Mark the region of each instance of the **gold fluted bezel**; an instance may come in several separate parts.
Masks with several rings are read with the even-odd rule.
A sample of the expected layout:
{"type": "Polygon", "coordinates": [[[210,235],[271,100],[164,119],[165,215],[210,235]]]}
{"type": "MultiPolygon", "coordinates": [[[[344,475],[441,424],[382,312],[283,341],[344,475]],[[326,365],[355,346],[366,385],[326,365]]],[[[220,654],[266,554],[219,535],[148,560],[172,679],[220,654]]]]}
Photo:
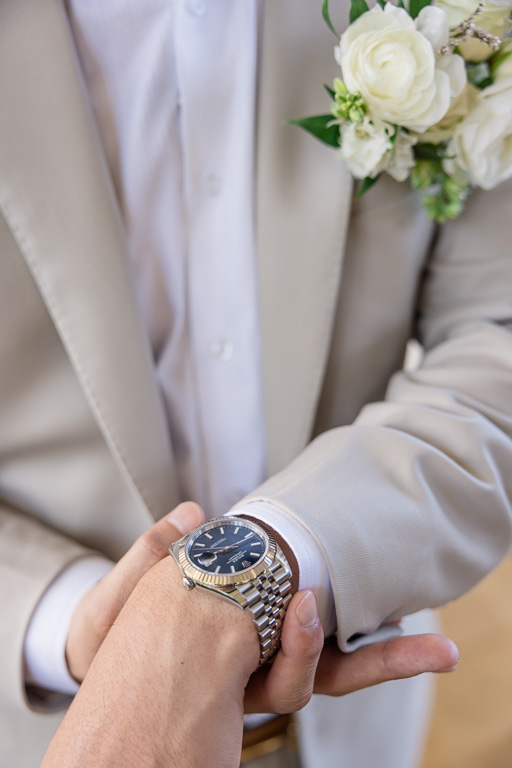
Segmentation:
{"type": "Polygon", "coordinates": [[[201,525],[190,534],[181,539],[171,547],[172,553],[177,560],[185,576],[195,581],[198,585],[211,586],[220,586],[239,585],[254,579],[275,562],[276,552],[276,543],[272,536],[261,527],[246,519],[241,519],[234,517],[223,517],[213,519],[201,525]],[[212,529],[227,525],[232,526],[239,525],[251,529],[265,540],[266,547],[263,557],[255,567],[232,574],[223,575],[208,573],[195,567],[188,558],[187,553],[197,538],[212,529]]]}

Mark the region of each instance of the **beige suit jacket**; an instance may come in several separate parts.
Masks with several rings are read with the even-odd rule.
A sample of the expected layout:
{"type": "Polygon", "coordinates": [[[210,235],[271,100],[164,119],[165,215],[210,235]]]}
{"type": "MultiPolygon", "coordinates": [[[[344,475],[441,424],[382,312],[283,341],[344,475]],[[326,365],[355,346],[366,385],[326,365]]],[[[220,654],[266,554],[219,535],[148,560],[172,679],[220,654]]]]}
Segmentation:
{"type": "MultiPolygon", "coordinates": [[[[325,552],[333,584],[341,639],[375,629],[382,621],[450,600],[470,588],[504,557],[511,543],[512,381],[512,258],[510,242],[511,185],[470,198],[465,215],[437,232],[406,187],[386,180],[354,206],[348,173],[331,151],[298,130],[282,125],[285,119],[326,111],[322,85],[334,76],[333,38],[320,19],[318,3],[274,0],[266,4],[258,111],[258,248],[269,481],[252,496],[272,500],[303,520],[325,552]],[[400,372],[406,341],[416,333],[428,351],[422,367],[412,375],[400,372]]],[[[0,725],[0,764],[12,767],[36,765],[56,720],[36,713],[37,699],[27,700],[23,677],[22,650],[24,634],[36,601],[63,567],[93,549],[118,558],[142,531],[179,501],[173,456],[147,342],[135,304],[120,213],[91,118],[61,0],[1,0],[0,5],[0,725]]]]}

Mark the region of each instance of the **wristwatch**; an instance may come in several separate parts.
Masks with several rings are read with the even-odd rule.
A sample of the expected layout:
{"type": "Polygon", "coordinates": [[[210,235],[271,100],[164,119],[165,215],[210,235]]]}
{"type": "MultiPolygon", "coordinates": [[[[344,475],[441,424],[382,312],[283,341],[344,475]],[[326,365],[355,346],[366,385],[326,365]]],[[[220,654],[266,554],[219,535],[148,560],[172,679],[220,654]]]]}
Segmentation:
{"type": "Polygon", "coordinates": [[[183,574],[183,584],[188,590],[199,586],[231,601],[243,609],[248,609],[252,612],[260,642],[260,665],[271,659],[280,646],[282,624],[288,604],[292,597],[291,570],[284,554],[272,535],[259,525],[246,519],[235,517],[223,517],[213,519],[201,525],[171,545],[168,549],[178,564],[183,574]]]}

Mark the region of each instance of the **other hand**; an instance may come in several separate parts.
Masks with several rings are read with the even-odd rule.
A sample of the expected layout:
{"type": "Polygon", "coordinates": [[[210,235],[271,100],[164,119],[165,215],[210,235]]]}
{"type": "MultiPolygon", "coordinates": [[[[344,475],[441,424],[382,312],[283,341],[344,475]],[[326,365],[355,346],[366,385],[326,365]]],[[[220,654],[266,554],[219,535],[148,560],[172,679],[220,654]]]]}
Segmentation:
{"type": "Polygon", "coordinates": [[[457,647],[450,639],[438,634],[428,634],[399,637],[365,646],[349,654],[340,651],[333,640],[324,641],[322,628],[318,617],[314,595],[308,591],[296,593],[290,603],[284,622],[281,648],[272,664],[259,669],[251,677],[246,690],[244,706],[246,713],[264,712],[287,713],[298,711],[308,703],[313,693],[335,696],[340,696],[387,681],[412,677],[427,672],[445,672],[453,670],[460,659],[457,647]]]}
{"type": "Polygon", "coordinates": [[[78,682],[82,681],[92,661],[123,606],[142,577],[158,562],[167,556],[169,545],[204,521],[204,513],[200,506],[193,502],[184,502],[150,528],[138,538],[129,550],[106,576],[83,596],[73,615],[66,645],[66,659],[70,673],[78,682]]]}

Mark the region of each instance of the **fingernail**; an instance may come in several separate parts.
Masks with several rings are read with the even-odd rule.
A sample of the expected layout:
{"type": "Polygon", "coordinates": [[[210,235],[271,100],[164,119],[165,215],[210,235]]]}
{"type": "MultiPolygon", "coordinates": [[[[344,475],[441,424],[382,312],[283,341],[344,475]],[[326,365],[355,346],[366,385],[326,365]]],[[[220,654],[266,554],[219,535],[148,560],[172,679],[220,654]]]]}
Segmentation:
{"type": "Polygon", "coordinates": [[[448,639],[450,647],[451,647],[452,655],[451,665],[447,667],[447,671],[452,671],[457,668],[457,666],[460,661],[460,653],[458,648],[454,641],[450,639],[448,639]]]}
{"type": "Polygon", "coordinates": [[[312,628],[319,620],[318,611],[315,597],[313,593],[308,590],[303,597],[296,609],[296,615],[300,625],[305,628],[312,628]]]}
{"type": "Polygon", "coordinates": [[[437,670],[440,672],[452,672],[456,670],[460,661],[460,655],[459,650],[456,644],[452,640],[447,638],[451,651],[451,655],[452,657],[449,663],[444,667],[437,670]]]}
{"type": "Polygon", "coordinates": [[[184,502],[176,507],[167,517],[167,519],[183,536],[202,522],[204,518],[201,507],[197,504],[193,502],[184,502]]]}

